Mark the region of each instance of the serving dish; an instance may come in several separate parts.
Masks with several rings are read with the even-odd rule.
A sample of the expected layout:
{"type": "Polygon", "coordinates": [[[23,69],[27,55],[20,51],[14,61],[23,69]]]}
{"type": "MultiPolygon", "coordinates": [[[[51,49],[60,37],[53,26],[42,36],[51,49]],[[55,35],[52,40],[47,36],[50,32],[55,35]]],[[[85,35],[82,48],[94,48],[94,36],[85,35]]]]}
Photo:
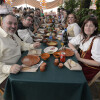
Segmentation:
{"type": "Polygon", "coordinates": [[[46,53],[52,54],[58,50],[58,48],[53,46],[48,46],[50,47],[46,47],[44,50],[45,54],[46,53]]]}
{"type": "Polygon", "coordinates": [[[41,53],[41,57],[43,60],[47,60],[50,56],[51,55],[47,53],[43,53],[42,55],[41,53]]]}
{"type": "Polygon", "coordinates": [[[38,63],[40,61],[40,57],[35,55],[26,55],[28,56],[24,56],[21,60],[24,65],[29,66],[29,67],[34,65],[38,63]]]}
{"type": "Polygon", "coordinates": [[[55,41],[48,41],[47,44],[49,46],[56,46],[57,44],[57,42],[55,41]]]}

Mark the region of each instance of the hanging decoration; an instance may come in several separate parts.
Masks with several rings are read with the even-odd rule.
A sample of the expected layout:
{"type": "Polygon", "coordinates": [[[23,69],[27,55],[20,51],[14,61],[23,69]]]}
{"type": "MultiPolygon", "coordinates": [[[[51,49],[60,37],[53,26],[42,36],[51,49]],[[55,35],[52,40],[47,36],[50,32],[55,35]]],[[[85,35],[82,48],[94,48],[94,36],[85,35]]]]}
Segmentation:
{"type": "Polygon", "coordinates": [[[12,2],[13,4],[12,0],[5,0],[5,2],[11,6],[12,6],[12,2]]]}
{"type": "Polygon", "coordinates": [[[96,1],[98,0],[91,0],[92,4],[90,7],[90,9],[96,9],[97,8],[96,5],[96,1]]]}
{"type": "Polygon", "coordinates": [[[46,1],[44,0],[40,0],[40,7],[41,9],[45,9],[46,7],[46,1]]]}

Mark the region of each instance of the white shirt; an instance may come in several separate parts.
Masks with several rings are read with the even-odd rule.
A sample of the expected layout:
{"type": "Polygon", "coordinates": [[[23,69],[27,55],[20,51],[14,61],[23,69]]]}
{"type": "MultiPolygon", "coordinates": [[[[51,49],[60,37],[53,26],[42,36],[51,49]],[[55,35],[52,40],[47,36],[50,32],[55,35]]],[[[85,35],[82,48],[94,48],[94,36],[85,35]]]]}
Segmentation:
{"type": "MultiPolygon", "coordinates": [[[[76,23],[72,23],[74,24],[68,24],[67,30],[71,30],[69,29],[73,28],[74,34],[76,37],[79,33],[80,35],[81,30],[80,26],[76,23]]],[[[74,37],[68,37],[69,40],[73,38],[74,37]]]]}
{"type": "Polygon", "coordinates": [[[29,43],[33,43],[33,38],[31,37],[35,35],[29,30],[31,29],[18,29],[18,31],[17,31],[19,36],[24,42],[29,43]]]}
{"type": "Polygon", "coordinates": [[[0,26],[0,84],[7,78],[10,72],[10,69],[12,65],[17,63],[17,62],[21,56],[21,50],[25,51],[26,50],[34,49],[33,46],[33,44],[25,43],[23,42],[18,38],[16,34],[13,35],[14,39],[14,40],[12,39],[10,35],[8,35],[0,26]]]}
{"type": "MultiPolygon", "coordinates": [[[[79,34],[80,35],[78,35],[70,40],[69,42],[74,45],[74,46],[79,45],[79,48],[84,51],[87,51],[92,41],[92,39],[95,37],[92,37],[87,41],[83,44],[81,43],[84,41],[80,41],[83,39],[83,36],[79,34]]],[[[91,58],[98,62],[100,62],[100,37],[99,37],[95,39],[92,46],[91,53],[92,54],[91,58]]]]}

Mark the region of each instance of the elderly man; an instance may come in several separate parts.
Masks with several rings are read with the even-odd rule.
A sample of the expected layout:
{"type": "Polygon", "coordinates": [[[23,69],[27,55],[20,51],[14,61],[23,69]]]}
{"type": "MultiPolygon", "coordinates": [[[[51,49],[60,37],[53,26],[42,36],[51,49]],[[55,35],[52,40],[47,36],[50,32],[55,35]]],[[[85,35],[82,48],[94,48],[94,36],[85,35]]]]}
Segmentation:
{"type": "Polygon", "coordinates": [[[17,64],[16,63],[21,56],[21,50],[23,51],[33,49],[40,46],[40,43],[37,42],[33,44],[26,43],[21,41],[17,35],[15,33],[17,29],[17,20],[15,16],[11,14],[7,15],[3,18],[1,27],[0,28],[0,86],[2,86],[4,82],[4,81],[8,76],[11,73],[15,74],[19,72],[21,69],[23,67],[17,64]]]}

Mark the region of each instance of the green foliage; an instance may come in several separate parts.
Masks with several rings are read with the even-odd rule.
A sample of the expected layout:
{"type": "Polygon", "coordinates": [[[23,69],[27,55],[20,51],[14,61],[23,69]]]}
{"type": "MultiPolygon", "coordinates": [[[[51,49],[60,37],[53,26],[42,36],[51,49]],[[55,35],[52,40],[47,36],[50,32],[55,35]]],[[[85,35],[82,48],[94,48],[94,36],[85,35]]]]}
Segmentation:
{"type": "Polygon", "coordinates": [[[99,31],[100,33],[100,0],[97,0],[96,2],[97,10],[96,8],[96,13],[98,21],[99,31]]]}
{"type": "Polygon", "coordinates": [[[78,23],[81,27],[82,25],[84,20],[88,18],[92,13],[93,11],[91,9],[85,8],[81,8],[83,9],[80,9],[76,12],[75,13],[76,17],[77,16],[78,23]],[[90,14],[89,15],[89,13],[90,13],[90,14]]]}
{"type": "Polygon", "coordinates": [[[97,9],[95,10],[90,9],[86,8],[84,8],[84,3],[89,1],[87,0],[68,0],[70,1],[65,1],[65,2],[64,6],[65,4],[64,8],[68,11],[70,11],[70,12],[75,14],[77,16],[78,24],[81,26],[82,25],[84,20],[90,16],[93,15],[97,17],[98,20],[99,30],[100,33],[100,0],[97,0],[96,3],[97,9]]]}
{"type": "Polygon", "coordinates": [[[76,9],[76,7],[77,9],[80,3],[78,0],[78,2],[75,0],[71,0],[63,2],[65,3],[65,7],[64,7],[67,11],[74,12],[76,9]]]}

